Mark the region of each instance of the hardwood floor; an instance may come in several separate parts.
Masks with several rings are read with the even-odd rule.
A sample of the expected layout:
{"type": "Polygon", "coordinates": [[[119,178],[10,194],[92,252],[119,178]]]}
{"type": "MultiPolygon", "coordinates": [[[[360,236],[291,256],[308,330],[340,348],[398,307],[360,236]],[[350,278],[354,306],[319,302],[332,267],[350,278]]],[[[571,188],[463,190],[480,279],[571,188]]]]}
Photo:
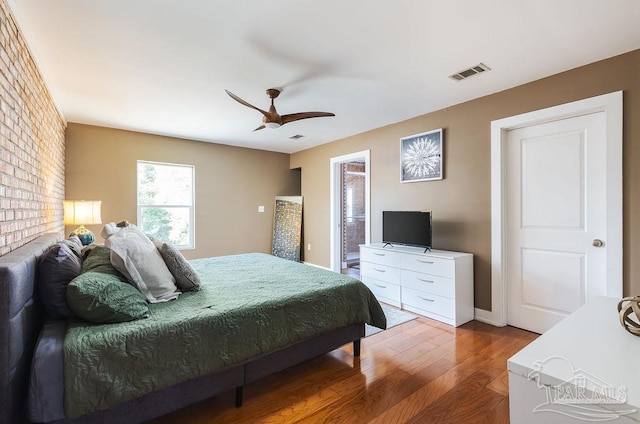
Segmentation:
{"type": "Polygon", "coordinates": [[[499,328],[474,321],[456,328],[425,318],[419,318],[363,339],[361,357],[353,359],[351,344],[332,352],[246,386],[244,406],[235,409],[233,391],[194,405],[153,421],[154,424],[285,423],[509,423],[508,386],[506,364],[507,359],[539,335],[511,327],[499,328]]]}
{"type": "Polygon", "coordinates": [[[360,271],[359,266],[357,267],[350,267],[341,269],[341,273],[355,278],[360,279],[360,271]]]}

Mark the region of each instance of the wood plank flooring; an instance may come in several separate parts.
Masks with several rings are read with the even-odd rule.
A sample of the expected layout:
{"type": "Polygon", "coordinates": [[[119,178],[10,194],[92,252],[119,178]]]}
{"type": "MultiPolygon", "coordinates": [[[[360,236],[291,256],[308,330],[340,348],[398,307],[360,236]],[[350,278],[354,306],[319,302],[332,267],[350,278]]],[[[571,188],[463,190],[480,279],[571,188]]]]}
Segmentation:
{"type": "Polygon", "coordinates": [[[511,327],[499,328],[474,321],[456,328],[422,317],[363,339],[361,357],[353,359],[351,344],[342,348],[246,386],[244,406],[235,409],[232,391],[152,421],[156,424],[287,423],[373,423],[379,424],[402,423],[509,423],[508,386],[506,362],[509,357],[535,339],[539,335],[511,327]]]}

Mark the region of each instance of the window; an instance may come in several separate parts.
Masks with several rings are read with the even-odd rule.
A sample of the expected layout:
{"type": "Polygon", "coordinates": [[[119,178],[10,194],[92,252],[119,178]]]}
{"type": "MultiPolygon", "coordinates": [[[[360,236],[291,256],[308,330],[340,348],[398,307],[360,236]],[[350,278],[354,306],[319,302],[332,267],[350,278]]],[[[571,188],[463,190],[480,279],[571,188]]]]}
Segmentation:
{"type": "Polygon", "coordinates": [[[143,232],[158,239],[170,242],[180,248],[194,248],[194,166],[183,165],[137,161],[137,222],[143,232]]]}

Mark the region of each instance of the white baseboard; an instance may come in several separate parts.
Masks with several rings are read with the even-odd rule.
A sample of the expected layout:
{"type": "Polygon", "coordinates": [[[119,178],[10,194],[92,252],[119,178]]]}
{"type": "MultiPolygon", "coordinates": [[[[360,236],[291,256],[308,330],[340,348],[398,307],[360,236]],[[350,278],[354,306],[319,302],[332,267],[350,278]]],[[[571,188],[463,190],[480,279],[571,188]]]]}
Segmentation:
{"type": "Polygon", "coordinates": [[[495,321],[491,311],[487,311],[482,309],[476,308],[475,309],[475,320],[492,325],[497,327],[501,327],[505,326],[501,324],[500,323],[495,321]]]}
{"type": "Polygon", "coordinates": [[[323,269],[334,272],[334,271],[327,267],[322,266],[308,262],[304,261],[306,262],[302,262],[306,265],[312,266],[314,267],[323,269]]]}

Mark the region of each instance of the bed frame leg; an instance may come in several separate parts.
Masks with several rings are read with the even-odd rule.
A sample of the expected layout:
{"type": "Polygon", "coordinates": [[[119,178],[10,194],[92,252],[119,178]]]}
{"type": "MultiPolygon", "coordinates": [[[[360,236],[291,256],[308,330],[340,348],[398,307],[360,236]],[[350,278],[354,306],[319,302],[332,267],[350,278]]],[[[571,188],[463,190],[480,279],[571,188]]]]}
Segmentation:
{"type": "Polygon", "coordinates": [[[237,388],[236,386],[235,401],[235,406],[237,407],[241,407],[243,404],[243,386],[238,386],[237,388]]]}
{"type": "Polygon", "coordinates": [[[353,341],[353,353],[354,357],[358,357],[360,356],[361,344],[361,340],[359,339],[353,341]]]}

